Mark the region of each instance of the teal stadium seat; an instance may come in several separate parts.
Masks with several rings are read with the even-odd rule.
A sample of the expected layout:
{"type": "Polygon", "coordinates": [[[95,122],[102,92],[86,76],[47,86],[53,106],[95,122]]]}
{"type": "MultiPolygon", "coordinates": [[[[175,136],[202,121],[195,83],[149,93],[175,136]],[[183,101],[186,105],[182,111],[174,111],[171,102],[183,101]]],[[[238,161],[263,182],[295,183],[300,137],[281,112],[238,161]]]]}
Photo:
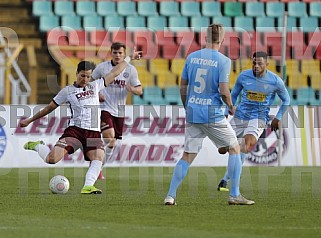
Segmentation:
{"type": "Polygon", "coordinates": [[[184,16],[172,16],[170,17],[169,18],[169,27],[170,31],[176,32],[181,31],[189,31],[190,29],[189,30],[188,18],[184,16]]]}
{"type": "Polygon", "coordinates": [[[92,15],[96,15],[95,2],[89,1],[77,1],[76,4],[76,11],[77,15],[82,16],[92,15]]]}
{"type": "Polygon", "coordinates": [[[254,31],[254,27],[253,18],[251,17],[239,16],[234,18],[234,30],[237,31],[254,31]]]}
{"type": "Polygon", "coordinates": [[[33,1],[32,4],[32,12],[33,16],[51,15],[53,14],[52,9],[52,3],[49,1],[33,1]]]}
{"type": "Polygon", "coordinates": [[[59,21],[59,17],[55,15],[42,15],[44,16],[40,16],[39,24],[39,28],[41,32],[46,32],[51,30],[52,29],[60,26],[59,21]]]}
{"type": "Polygon", "coordinates": [[[261,17],[265,16],[264,3],[262,2],[246,2],[245,5],[245,14],[246,16],[255,17],[261,17]]]}
{"type": "Polygon", "coordinates": [[[191,17],[191,27],[194,32],[197,32],[206,31],[207,28],[209,24],[209,17],[203,16],[193,16],[195,17],[191,17]]]}
{"type": "Polygon", "coordinates": [[[164,92],[164,96],[166,104],[175,105],[182,105],[180,94],[180,91],[179,86],[174,86],[170,87],[165,87],[164,92]]]}
{"type": "Polygon", "coordinates": [[[74,3],[71,1],[55,1],[54,4],[54,11],[55,15],[61,16],[68,15],[68,16],[75,15],[74,8],[74,3]]]}
{"type": "Polygon", "coordinates": [[[133,105],[145,105],[147,104],[144,99],[140,96],[136,95],[133,95],[132,99],[133,103],[133,105]]]}
{"type": "Polygon", "coordinates": [[[182,2],[180,3],[181,9],[181,14],[184,16],[190,17],[195,16],[200,16],[200,4],[199,2],[185,1],[187,2],[182,2]]]}
{"type": "Polygon", "coordinates": [[[320,17],[321,9],[321,2],[311,2],[309,5],[309,16],[320,17]]]}
{"type": "Polygon", "coordinates": [[[138,5],[138,15],[143,16],[157,16],[158,14],[157,10],[157,6],[156,2],[152,1],[146,1],[148,2],[142,1],[141,1],[137,3],[138,5]]]}
{"type": "Polygon", "coordinates": [[[146,103],[148,104],[155,105],[165,105],[166,103],[162,95],[162,89],[156,86],[152,87],[145,87],[144,90],[143,98],[146,103]]]}
{"type": "Polygon", "coordinates": [[[304,2],[289,2],[288,5],[288,12],[289,16],[298,17],[306,17],[307,15],[307,10],[306,3],[304,2]]]}
{"type": "Polygon", "coordinates": [[[234,17],[239,16],[243,16],[243,3],[239,2],[225,2],[224,5],[224,15],[227,16],[234,17]]]}
{"type": "Polygon", "coordinates": [[[109,31],[114,31],[121,30],[125,29],[124,20],[125,19],[121,16],[106,16],[104,22],[104,27],[109,31]]]}
{"type": "Polygon", "coordinates": [[[203,16],[213,17],[214,16],[220,16],[222,15],[221,8],[221,3],[219,2],[206,1],[202,2],[202,7],[201,5],[202,10],[201,11],[203,16]]]}
{"type": "Polygon", "coordinates": [[[136,8],[136,4],[135,2],[127,1],[118,1],[117,4],[117,13],[121,16],[127,17],[128,16],[133,16],[137,15],[136,8]]]}
{"type": "MultiPolygon", "coordinates": [[[[296,18],[294,17],[289,16],[287,19],[287,31],[296,31],[298,30],[296,22],[296,18]]],[[[282,31],[283,23],[283,17],[278,17],[278,28],[277,26],[278,31],[282,31]]]]}
{"type": "Polygon", "coordinates": [[[127,17],[126,18],[126,29],[130,31],[140,31],[147,30],[146,28],[145,17],[143,16],[129,16],[127,17]]]}
{"type": "Polygon", "coordinates": [[[256,23],[256,31],[263,32],[272,32],[276,31],[275,24],[275,18],[273,17],[258,17],[255,19],[256,23]]]}
{"type": "Polygon", "coordinates": [[[267,2],[266,5],[266,15],[270,17],[282,17],[284,14],[285,8],[285,4],[282,2],[267,2]]]}
{"type": "Polygon", "coordinates": [[[163,31],[167,29],[167,21],[166,17],[162,16],[151,16],[147,17],[147,24],[148,30],[157,31],[163,31]]]}
{"type": "Polygon", "coordinates": [[[299,24],[302,29],[303,32],[314,32],[316,29],[317,31],[319,26],[318,21],[319,21],[317,17],[301,17],[299,20],[300,24],[299,24]]]}
{"type": "Polygon", "coordinates": [[[218,24],[218,23],[223,25],[226,32],[227,31],[233,31],[232,24],[232,19],[231,17],[223,16],[215,16],[214,18],[213,16],[212,22],[218,24]]]}
{"type": "Polygon", "coordinates": [[[297,91],[297,99],[298,105],[306,105],[312,103],[310,102],[315,100],[315,93],[314,89],[313,89],[309,87],[304,87],[306,88],[298,88],[297,91]]]}
{"type": "Polygon", "coordinates": [[[115,2],[111,1],[98,1],[97,4],[97,14],[101,16],[115,16],[117,15],[116,4],[115,2]]]}
{"type": "Polygon", "coordinates": [[[75,16],[62,16],[61,19],[61,26],[65,31],[76,30],[81,30],[82,28],[81,21],[81,17],[77,15],[75,16]]]}
{"type": "Polygon", "coordinates": [[[172,1],[163,1],[165,2],[160,2],[160,15],[163,16],[168,16],[166,17],[173,16],[179,16],[180,14],[179,10],[179,6],[178,2],[172,1]]]}
{"type": "Polygon", "coordinates": [[[100,30],[104,29],[103,24],[102,18],[101,16],[91,15],[89,16],[84,16],[83,19],[83,28],[87,31],[100,30]]]}

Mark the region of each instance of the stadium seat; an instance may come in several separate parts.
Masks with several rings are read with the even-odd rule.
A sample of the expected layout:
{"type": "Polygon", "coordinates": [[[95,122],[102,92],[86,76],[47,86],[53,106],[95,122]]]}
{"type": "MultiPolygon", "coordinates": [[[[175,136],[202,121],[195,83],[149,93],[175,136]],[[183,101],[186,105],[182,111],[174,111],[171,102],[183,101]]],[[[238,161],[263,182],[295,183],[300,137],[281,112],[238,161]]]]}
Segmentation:
{"type": "Polygon", "coordinates": [[[226,32],[227,31],[233,31],[232,23],[232,19],[231,17],[223,16],[216,16],[212,18],[213,23],[219,24],[218,23],[223,25],[226,32]]]}
{"type": "Polygon", "coordinates": [[[181,11],[180,11],[182,16],[190,17],[195,16],[200,16],[200,6],[199,2],[189,1],[185,1],[187,2],[182,2],[180,3],[180,7],[181,11]]]}
{"type": "Polygon", "coordinates": [[[261,38],[261,33],[259,32],[242,32],[241,35],[241,45],[248,48],[251,53],[251,54],[256,51],[260,50],[267,51],[267,47],[263,46],[261,38]]]}
{"type": "Polygon", "coordinates": [[[66,31],[76,30],[80,30],[82,29],[81,22],[81,17],[77,15],[73,16],[70,16],[66,15],[61,17],[61,27],[66,31]]]}
{"type": "Polygon", "coordinates": [[[156,58],[149,61],[149,71],[154,74],[157,74],[163,71],[169,71],[169,60],[160,58],[156,58]]]}
{"type": "MultiPolygon", "coordinates": [[[[306,75],[311,75],[315,73],[316,71],[319,75],[320,73],[320,62],[319,60],[311,59],[306,59],[301,61],[301,70],[302,74],[308,76],[306,75]]],[[[321,83],[321,80],[320,81],[321,83]]]]}
{"type": "Polygon", "coordinates": [[[191,31],[181,31],[176,33],[176,43],[179,45],[185,46],[198,45],[196,41],[195,33],[191,31]]]}
{"type": "Polygon", "coordinates": [[[238,75],[239,74],[235,73],[232,69],[230,72],[229,79],[229,88],[232,89],[233,89],[237,79],[238,75]]]}
{"type": "Polygon", "coordinates": [[[253,18],[251,17],[241,16],[237,16],[239,17],[234,17],[234,30],[237,31],[246,31],[250,32],[254,31],[254,27],[253,18]]]}
{"type": "Polygon", "coordinates": [[[315,93],[314,89],[313,89],[309,87],[304,87],[300,88],[297,88],[297,100],[298,104],[296,105],[305,105],[310,104],[311,101],[314,101],[315,97],[315,93]]]}
{"type": "Polygon", "coordinates": [[[162,31],[164,30],[155,32],[155,44],[159,46],[168,45],[176,45],[175,40],[174,42],[175,38],[174,32],[168,31],[162,31]]]}
{"type": "Polygon", "coordinates": [[[150,16],[148,17],[147,18],[147,28],[152,31],[163,31],[167,29],[167,22],[166,17],[162,16],[150,16]]]}
{"type": "Polygon", "coordinates": [[[136,4],[135,2],[127,1],[118,1],[117,4],[117,13],[121,16],[127,17],[129,16],[133,16],[137,15],[136,8],[136,4]]]}
{"type": "Polygon", "coordinates": [[[274,32],[276,31],[275,24],[275,18],[273,17],[256,17],[256,31],[263,32],[274,32]]]}
{"type": "Polygon", "coordinates": [[[183,69],[184,68],[185,60],[184,58],[178,59],[178,58],[171,60],[171,68],[170,70],[175,74],[180,77],[183,69]]]}
{"type": "Polygon", "coordinates": [[[162,56],[164,59],[168,59],[181,58],[182,56],[182,51],[181,53],[182,48],[180,46],[176,45],[163,45],[162,48],[162,56]]]}
{"type": "Polygon", "coordinates": [[[131,47],[130,48],[134,46],[132,40],[131,33],[128,31],[122,30],[118,30],[120,31],[113,31],[111,32],[111,36],[112,42],[120,42],[125,43],[127,47],[131,47]]]}
{"type": "Polygon", "coordinates": [[[289,2],[287,6],[288,6],[288,12],[289,16],[296,17],[306,17],[307,15],[307,10],[306,3],[304,2],[289,2]]]}
{"type": "Polygon", "coordinates": [[[308,86],[307,82],[307,78],[301,73],[299,72],[295,72],[287,71],[287,84],[290,88],[294,89],[303,88],[301,87],[306,87],[308,86]]]}
{"type": "Polygon", "coordinates": [[[145,17],[141,16],[127,16],[126,19],[126,30],[131,31],[140,31],[147,30],[145,22],[145,17]]]}
{"type": "Polygon", "coordinates": [[[103,24],[102,18],[101,16],[93,15],[87,15],[83,17],[83,28],[87,31],[100,30],[104,29],[103,24]]]}
{"type": "Polygon", "coordinates": [[[188,18],[184,16],[170,16],[169,19],[169,30],[175,32],[184,31],[188,31],[190,30],[188,22],[188,18]]]}
{"type": "Polygon", "coordinates": [[[270,17],[282,17],[284,14],[285,8],[285,4],[282,2],[267,2],[266,5],[266,15],[270,17]]]}
{"type": "MultiPolygon", "coordinates": [[[[320,90],[321,86],[321,79],[320,81],[321,76],[320,72],[314,72],[309,75],[309,76],[311,84],[311,87],[316,90],[320,90]]],[[[321,100],[321,95],[319,95],[319,100],[321,100]]],[[[321,103],[320,104],[321,106],[321,103]]]]}
{"type": "MultiPolygon", "coordinates": [[[[225,35],[224,40],[222,44],[222,51],[226,51],[224,53],[232,59],[235,60],[235,59],[239,59],[243,52],[241,49],[240,42],[240,37],[238,32],[226,32],[225,35]]],[[[243,45],[242,47],[244,48],[243,45]]]]}
{"type": "Polygon", "coordinates": [[[32,15],[34,16],[51,15],[53,14],[52,9],[52,3],[49,1],[33,1],[32,4],[32,15]]]}
{"type": "Polygon", "coordinates": [[[111,1],[98,1],[97,4],[97,14],[101,16],[115,16],[117,15],[116,4],[115,2],[111,1]]]}
{"type": "Polygon", "coordinates": [[[89,33],[90,35],[90,40],[89,40],[91,45],[102,46],[110,46],[111,44],[110,37],[108,32],[104,30],[94,30],[89,33]]]}
{"type": "Polygon", "coordinates": [[[192,31],[197,32],[206,31],[207,28],[209,24],[209,17],[203,16],[193,16],[195,17],[191,17],[191,27],[192,31]]]}
{"type": "Polygon", "coordinates": [[[302,27],[302,31],[305,32],[312,32],[317,31],[319,30],[318,26],[319,28],[318,18],[316,17],[301,17],[299,18],[299,22],[300,30],[302,27]]]}
{"type": "Polygon", "coordinates": [[[54,29],[47,32],[47,44],[50,45],[57,45],[55,46],[64,45],[69,45],[68,41],[67,32],[64,31],[60,29],[54,29]]]}
{"type": "Polygon", "coordinates": [[[109,31],[121,30],[125,29],[124,20],[125,19],[121,16],[106,16],[104,22],[104,27],[109,31]]]}
{"type": "MultiPolygon", "coordinates": [[[[268,51],[268,55],[269,55],[275,59],[276,59],[280,60],[281,56],[281,51],[282,53],[281,47],[282,37],[282,33],[280,32],[263,32],[262,41],[263,45],[267,47],[268,51]]],[[[287,50],[288,55],[289,54],[289,50],[287,50]]]]}
{"type": "Polygon", "coordinates": [[[224,5],[224,16],[234,17],[239,16],[243,16],[243,3],[239,2],[225,2],[224,5]]]}
{"type": "Polygon", "coordinates": [[[192,45],[186,45],[182,47],[182,57],[186,58],[190,53],[200,50],[202,47],[200,45],[196,44],[192,45]]]}
{"type": "Polygon", "coordinates": [[[154,87],[155,85],[154,75],[150,72],[149,72],[145,69],[137,68],[139,78],[144,88],[144,92],[145,91],[145,87],[154,87]]]}
{"type": "Polygon", "coordinates": [[[166,103],[162,95],[162,89],[156,86],[152,87],[144,87],[144,91],[143,98],[146,103],[147,101],[147,104],[156,105],[162,105],[166,104],[166,103]]]}
{"type": "Polygon", "coordinates": [[[158,71],[157,75],[156,73],[157,86],[163,89],[166,87],[177,86],[177,76],[170,71],[168,70],[166,71],[158,71]]]}
{"type": "Polygon", "coordinates": [[[138,15],[143,16],[157,16],[158,14],[157,10],[157,6],[156,2],[152,1],[141,1],[137,3],[138,5],[138,15]]]}
{"type": "Polygon", "coordinates": [[[132,97],[132,104],[135,105],[145,105],[147,104],[143,98],[142,96],[134,95],[132,97]]]}
{"type": "Polygon", "coordinates": [[[221,6],[220,2],[208,1],[204,1],[203,3],[202,1],[201,8],[202,8],[201,12],[203,16],[211,17],[216,16],[221,16],[222,14],[221,10],[221,6]]]}
{"type": "Polygon", "coordinates": [[[255,17],[261,17],[265,16],[264,3],[260,2],[246,2],[245,5],[245,14],[246,16],[255,17]]]}
{"type": "Polygon", "coordinates": [[[170,87],[166,86],[164,90],[164,95],[165,101],[167,104],[174,105],[179,105],[183,104],[181,102],[180,91],[179,86],[172,86],[170,87]]]}
{"type": "Polygon", "coordinates": [[[96,13],[95,2],[89,1],[77,1],[76,4],[76,14],[80,16],[89,16],[96,15],[96,13]]]}
{"type": "Polygon", "coordinates": [[[312,50],[311,48],[307,48],[306,44],[305,43],[305,36],[303,32],[287,32],[287,42],[286,42],[289,47],[291,47],[291,54],[292,58],[299,59],[310,59],[313,57],[312,50]]]}
{"type": "Polygon", "coordinates": [[[83,30],[74,30],[76,31],[72,31],[68,32],[69,42],[70,46],[71,45],[79,46],[90,45],[90,41],[88,39],[87,32],[83,30]]]}
{"type": "Polygon", "coordinates": [[[321,2],[311,2],[309,5],[309,16],[318,17],[320,17],[321,7],[321,2]]]}
{"type": "Polygon", "coordinates": [[[143,58],[146,59],[150,59],[157,58],[161,55],[157,46],[154,42],[153,37],[154,39],[154,33],[151,31],[136,31],[134,32],[133,33],[133,42],[137,49],[143,51],[143,58]]]}
{"type": "MultiPolygon", "coordinates": [[[[291,17],[290,15],[287,19],[287,31],[296,31],[298,30],[296,22],[296,17],[291,17]]],[[[283,17],[278,17],[278,31],[281,31],[282,33],[283,25],[283,17]]]]}
{"type": "Polygon", "coordinates": [[[41,32],[46,32],[52,29],[60,26],[59,21],[59,17],[55,15],[41,15],[39,21],[39,28],[41,32]]]}
{"type": "Polygon", "coordinates": [[[61,16],[68,15],[75,15],[74,8],[74,3],[71,1],[66,1],[63,0],[59,1],[55,1],[54,4],[54,11],[55,15],[61,16]]]}
{"type": "Polygon", "coordinates": [[[178,2],[172,1],[164,1],[160,2],[160,15],[163,16],[179,16],[180,14],[179,10],[179,6],[178,2]]]}

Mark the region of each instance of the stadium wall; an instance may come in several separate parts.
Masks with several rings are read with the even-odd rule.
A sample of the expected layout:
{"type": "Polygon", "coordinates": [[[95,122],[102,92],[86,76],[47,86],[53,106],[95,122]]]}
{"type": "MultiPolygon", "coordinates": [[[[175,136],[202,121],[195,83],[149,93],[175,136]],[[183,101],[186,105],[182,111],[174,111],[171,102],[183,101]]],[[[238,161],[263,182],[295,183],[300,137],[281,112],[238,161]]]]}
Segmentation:
{"type": "MultiPolygon", "coordinates": [[[[126,106],[126,116],[123,140],[118,145],[112,157],[105,165],[106,167],[149,166],[174,166],[180,158],[183,151],[185,114],[182,106],[132,106],[126,106]]],[[[26,141],[43,140],[48,146],[53,146],[63,132],[68,122],[69,112],[67,107],[60,107],[47,117],[33,123],[26,128],[17,127],[22,116],[31,116],[45,106],[43,105],[24,106],[20,105],[13,105],[9,106],[0,106],[0,168],[41,167],[50,167],[54,165],[47,165],[40,158],[36,152],[23,150],[23,146],[26,141]]],[[[295,106],[290,108],[283,121],[283,155],[279,165],[286,166],[321,166],[320,156],[321,152],[321,121],[321,111],[320,107],[295,106]]],[[[277,147],[278,134],[267,129],[263,137],[245,162],[245,166],[253,166],[257,165],[268,166],[278,166],[277,156],[279,151],[277,147]]],[[[227,162],[227,155],[219,155],[216,147],[206,138],[201,151],[192,166],[225,166],[227,162]]],[[[74,154],[66,157],[60,162],[53,166],[78,167],[88,166],[88,162],[84,161],[82,153],[78,151],[74,154]]],[[[275,114],[278,108],[272,108],[271,114],[275,114]]]]}

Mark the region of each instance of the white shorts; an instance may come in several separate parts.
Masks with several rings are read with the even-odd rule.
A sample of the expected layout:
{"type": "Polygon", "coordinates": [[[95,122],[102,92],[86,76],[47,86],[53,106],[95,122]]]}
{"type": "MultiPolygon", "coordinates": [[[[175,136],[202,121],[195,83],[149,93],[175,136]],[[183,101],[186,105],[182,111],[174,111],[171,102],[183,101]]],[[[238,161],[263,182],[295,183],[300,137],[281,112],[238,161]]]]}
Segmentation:
{"type": "Polygon", "coordinates": [[[248,120],[244,120],[236,118],[232,118],[230,122],[231,125],[235,133],[238,138],[242,138],[245,135],[250,135],[248,134],[255,136],[256,140],[258,140],[261,135],[266,127],[265,121],[257,119],[248,120]]]}
{"type": "Polygon", "coordinates": [[[225,119],[219,122],[208,124],[200,124],[186,123],[185,136],[185,147],[184,151],[188,153],[198,153],[202,147],[202,143],[204,138],[208,136],[211,141],[215,144],[217,148],[230,146],[234,146],[238,144],[238,142],[233,129],[227,119],[225,119]]]}

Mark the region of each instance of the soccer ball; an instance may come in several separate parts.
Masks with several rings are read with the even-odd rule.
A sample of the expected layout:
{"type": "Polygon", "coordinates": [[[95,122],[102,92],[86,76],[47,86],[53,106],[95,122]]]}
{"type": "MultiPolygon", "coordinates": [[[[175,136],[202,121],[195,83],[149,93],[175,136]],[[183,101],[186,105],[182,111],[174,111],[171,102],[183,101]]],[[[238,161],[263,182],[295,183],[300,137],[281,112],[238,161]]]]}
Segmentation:
{"type": "Polygon", "coordinates": [[[49,187],[52,193],[57,194],[64,194],[68,192],[70,184],[69,185],[69,180],[65,177],[61,175],[56,175],[51,179],[49,183],[49,187]]]}

